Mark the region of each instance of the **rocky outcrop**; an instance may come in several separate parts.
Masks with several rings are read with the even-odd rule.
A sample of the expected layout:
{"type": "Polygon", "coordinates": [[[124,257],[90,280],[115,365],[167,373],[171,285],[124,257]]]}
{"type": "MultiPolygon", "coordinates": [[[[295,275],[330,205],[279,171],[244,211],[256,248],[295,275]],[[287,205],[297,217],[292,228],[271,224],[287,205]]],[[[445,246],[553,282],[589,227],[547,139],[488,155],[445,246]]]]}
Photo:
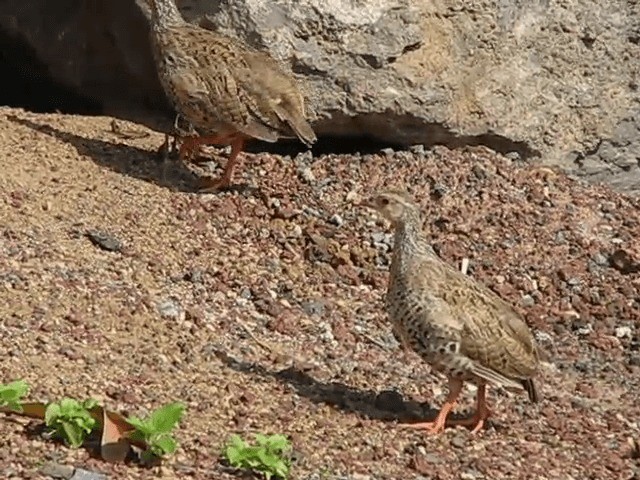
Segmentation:
{"type": "MultiPolygon", "coordinates": [[[[525,157],[540,156],[543,160],[599,180],[610,181],[622,189],[640,191],[638,77],[640,62],[640,4],[631,1],[467,0],[322,0],[265,2],[261,0],[186,0],[178,3],[187,19],[232,35],[270,52],[301,77],[307,89],[316,131],[322,135],[364,135],[399,145],[444,143],[451,146],[481,143],[502,152],[514,151],[525,157]]],[[[167,127],[151,122],[149,112],[164,121],[170,116],[154,71],[147,40],[148,14],[144,0],[82,1],[6,0],[0,4],[0,26],[4,32],[28,44],[40,61],[46,65],[52,78],[104,104],[105,112],[145,123],[160,130],[167,127]]]]}

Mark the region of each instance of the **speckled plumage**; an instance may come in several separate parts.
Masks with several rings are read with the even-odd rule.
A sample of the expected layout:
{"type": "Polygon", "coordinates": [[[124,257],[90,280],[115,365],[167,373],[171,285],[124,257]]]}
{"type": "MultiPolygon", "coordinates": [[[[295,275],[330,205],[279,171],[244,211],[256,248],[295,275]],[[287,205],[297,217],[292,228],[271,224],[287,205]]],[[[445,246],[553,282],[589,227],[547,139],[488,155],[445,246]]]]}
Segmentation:
{"type": "Polygon", "coordinates": [[[200,137],[186,137],[180,154],[183,158],[204,143],[232,145],[232,152],[223,176],[224,187],[229,183],[235,158],[242,150],[245,140],[252,138],[275,143],[279,138],[296,137],[309,146],[316,141],[316,137],[305,117],[304,100],[293,78],[285,73],[269,55],[255,50],[233,39],[189,23],[183,19],[173,0],[149,0],[152,13],[151,44],[161,84],[179,114],[198,131],[200,137]]]}
{"type": "MultiPolygon", "coordinates": [[[[536,373],[539,361],[536,344],[527,326],[514,309],[491,290],[453,268],[439,258],[421,234],[421,218],[419,210],[408,194],[396,191],[379,193],[369,204],[394,224],[395,232],[394,245],[386,303],[387,311],[395,332],[403,344],[416,352],[437,371],[447,375],[455,391],[460,389],[464,380],[480,385],[479,394],[484,397],[485,384],[492,383],[513,390],[526,391],[531,401],[538,401],[537,392],[532,378],[536,373]]],[[[445,418],[438,427],[439,432],[444,426],[445,418]]]]}

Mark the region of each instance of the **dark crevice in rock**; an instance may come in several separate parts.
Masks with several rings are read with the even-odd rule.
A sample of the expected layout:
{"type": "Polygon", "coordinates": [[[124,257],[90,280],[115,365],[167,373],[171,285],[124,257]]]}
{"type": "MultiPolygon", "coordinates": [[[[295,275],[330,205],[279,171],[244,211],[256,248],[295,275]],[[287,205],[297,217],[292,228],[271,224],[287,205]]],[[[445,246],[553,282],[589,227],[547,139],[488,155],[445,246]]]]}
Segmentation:
{"type": "MultiPolygon", "coordinates": [[[[340,124],[346,120],[336,117],[331,122],[331,128],[328,122],[320,122],[316,129],[319,139],[313,147],[313,155],[334,154],[369,154],[378,153],[384,149],[402,150],[414,145],[423,145],[427,148],[437,145],[441,145],[451,148],[460,148],[478,146],[484,146],[502,154],[517,153],[523,161],[540,156],[540,153],[533,149],[525,142],[517,142],[496,134],[484,134],[475,136],[465,135],[458,135],[440,124],[433,124],[428,127],[418,129],[408,138],[393,135],[393,127],[389,126],[389,132],[383,133],[385,125],[379,121],[380,117],[376,115],[365,115],[348,119],[359,124],[360,135],[344,135],[340,133],[340,124]]],[[[294,156],[308,149],[296,140],[282,140],[277,143],[253,142],[247,146],[249,152],[267,152],[294,156]]],[[[388,113],[385,117],[385,123],[400,125],[407,121],[388,113]]],[[[344,131],[354,131],[357,127],[351,126],[344,131]]]]}
{"type": "Polygon", "coordinates": [[[3,87],[0,91],[0,105],[23,108],[27,110],[42,113],[48,113],[58,111],[65,113],[88,114],[102,114],[102,106],[100,102],[78,95],[73,89],[64,86],[52,80],[47,67],[39,61],[35,53],[26,43],[15,38],[0,30],[0,76],[3,80],[3,87]]]}

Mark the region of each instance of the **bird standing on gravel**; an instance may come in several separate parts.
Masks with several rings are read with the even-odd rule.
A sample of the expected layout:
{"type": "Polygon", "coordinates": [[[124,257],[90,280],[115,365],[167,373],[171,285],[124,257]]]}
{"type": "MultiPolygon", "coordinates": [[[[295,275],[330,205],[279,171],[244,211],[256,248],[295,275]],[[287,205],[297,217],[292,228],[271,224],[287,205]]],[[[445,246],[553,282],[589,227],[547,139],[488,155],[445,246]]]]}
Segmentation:
{"type": "Polygon", "coordinates": [[[293,78],[283,72],[274,59],[264,53],[256,51],[229,38],[185,21],[173,0],[147,0],[151,9],[151,43],[160,81],[165,92],[179,114],[197,130],[200,135],[183,137],[179,153],[182,160],[187,159],[204,144],[231,145],[231,153],[220,180],[207,179],[203,183],[201,191],[213,191],[228,187],[231,183],[233,170],[246,141],[252,138],[274,143],[280,138],[297,137],[308,146],[316,142],[316,136],[305,117],[304,100],[293,78]]]}
{"type": "Polygon", "coordinates": [[[491,412],[486,404],[486,384],[493,383],[511,390],[526,391],[532,402],[538,402],[538,395],[532,378],[537,371],[539,360],[537,348],[528,327],[514,309],[491,290],[451,267],[439,258],[421,234],[421,217],[419,209],[406,192],[388,191],[377,194],[364,205],[375,209],[394,226],[395,233],[386,304],[388,314],[395,330],[406,344],[417,353],[436,370],[447,375],[449,383],[449,395],[434,421],[406,425],[435,433],[443,432],[445,425],[464,425],[472,428],[473,434],[481,429],[491,412]],[[478,385],[476,412],[472,417],[454,421],[447,420],[457,401],[465,380],[478,385]]]}

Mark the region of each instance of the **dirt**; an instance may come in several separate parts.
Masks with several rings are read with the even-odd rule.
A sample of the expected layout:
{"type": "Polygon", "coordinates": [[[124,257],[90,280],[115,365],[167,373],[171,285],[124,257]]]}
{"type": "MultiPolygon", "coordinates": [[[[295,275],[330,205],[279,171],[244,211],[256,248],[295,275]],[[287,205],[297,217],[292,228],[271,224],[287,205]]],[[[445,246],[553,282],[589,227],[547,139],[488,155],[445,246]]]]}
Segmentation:
{"type": "MultiPolygon", "coordinates": [[[[381,152],[375,155],[282,157],[270,154],[249,155],[235,179],[246,187],[215,195],[193,193],[198,171],[171,162],[164,179],[156,151],[164,137],[134,124],[122,124],[119,135],[110,129],[111,118],[36,114],[3,108],[0,117],[1,192],[0,231],[0,381],[28,380],[33,400],[94,397],[113,409],[141,415],[169,401],[182,400],[189,409],[177,433],[181,449],[160,467],[145,469],[134,462],[110,466],[83,449],[73,451],[42,437],[32,425],[0,419],[0,474],[3,478],[46,479],[39,469],[48,462],[79,467],[120,479],[167,478],[232,479],[241,477],[220,460],[221,447],[233,432],[249,437],[255,432],[288,434],[295,445],[292,479],[640,479],[640,460],[630,455],[629,439],[640,439],[640,248],[640,201],[599,186],[586,185],[557,172],[497,155],[486,149],[381,152]],[[489,392],[495,414],[488,428],[475,436],[459,427],[434,438],[397,424],[433,414],[446,393],[446,382],[413,356],[402,353],[390,331],[382,303],[389,261],[390,231],[373,213],[357,206],[358,200],[382,187],[408,187],[425,210],[425,231],[439,255],[458,267],[468,258],[468,274],[486,283],[517,307],[537,336],[545,358],[538,380],[542,401],[536,405],[499,389],[489,392]]],[[[467,389],[460,413],[472,407],[472,388],[467,389]]]]}

